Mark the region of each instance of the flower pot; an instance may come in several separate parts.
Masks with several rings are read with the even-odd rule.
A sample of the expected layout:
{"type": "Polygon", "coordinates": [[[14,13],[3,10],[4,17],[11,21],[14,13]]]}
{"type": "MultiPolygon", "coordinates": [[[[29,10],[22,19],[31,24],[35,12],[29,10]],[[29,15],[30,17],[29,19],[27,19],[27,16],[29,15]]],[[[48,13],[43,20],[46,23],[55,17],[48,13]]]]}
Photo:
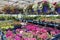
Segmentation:
{"type": "Polygon", "coordinates": [[[60,8],[57,8],[56,12],[57,10],[57,14],[58,12],[60,15],[60,8]]]}
{"type": "Polygon", "coordinates": [[[48,11],[48,7],[46,6],[44,6],[42,10],[43,13],[47,13],[48,11]]]}

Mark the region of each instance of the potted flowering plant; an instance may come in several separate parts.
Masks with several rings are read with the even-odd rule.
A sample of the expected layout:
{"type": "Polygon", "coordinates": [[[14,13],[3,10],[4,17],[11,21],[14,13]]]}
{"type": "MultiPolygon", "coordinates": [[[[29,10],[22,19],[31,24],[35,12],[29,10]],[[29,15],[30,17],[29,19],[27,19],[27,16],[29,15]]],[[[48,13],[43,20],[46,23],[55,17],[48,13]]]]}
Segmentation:
{"type": "Polygon", "coordinates": [[[42,11],[44,13],[48,13],[49,9],[49,4],[46,0],[42,5],[43,5],[42,8],[43,6],[42,11]]]}

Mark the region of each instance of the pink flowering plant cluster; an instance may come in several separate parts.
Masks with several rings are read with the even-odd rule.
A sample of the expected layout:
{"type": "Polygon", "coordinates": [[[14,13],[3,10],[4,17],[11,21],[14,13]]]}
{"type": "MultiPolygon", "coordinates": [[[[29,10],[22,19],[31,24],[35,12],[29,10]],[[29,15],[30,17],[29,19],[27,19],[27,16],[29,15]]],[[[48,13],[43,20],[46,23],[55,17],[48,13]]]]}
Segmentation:
{"type": "Polygon", "coordinates": [[[16,29],[15,32],[17,33],[12,32],[14,31],[9,30],[6,32],[6,36],[7,40],[46,40],[53,37],[54,36],[60,33],[60,30],[52,28],[46,27],[42,27],[37,25],[31,24],[24,26],[24,28],[20,29],[16,29]]]}

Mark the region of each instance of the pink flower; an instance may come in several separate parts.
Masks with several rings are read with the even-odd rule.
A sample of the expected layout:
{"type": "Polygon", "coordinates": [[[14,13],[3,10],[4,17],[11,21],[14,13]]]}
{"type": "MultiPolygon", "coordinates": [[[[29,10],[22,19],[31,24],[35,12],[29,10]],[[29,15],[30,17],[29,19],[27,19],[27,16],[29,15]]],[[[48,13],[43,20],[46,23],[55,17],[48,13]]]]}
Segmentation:
{"type": "Polygon", "coordinates": [[[55,29],[48,27],[43,28],[48,31],[51,31],[55,29]]]}
{"type": "Polygon", "coordinates": [[[51,31],[52,36],[53,35],[56,35],[56,32],[55,31],[51,31]]]}
{"type": "Polygon", "coordinates": [[[13,36],[13,32],[9,30],[8,30],[6,34],[6,37],[12,36],[11,37],[13,36]]]}
{"type": "Polygon", "coordinates": [[[34,32],[31,33],[34,35],[36,35],[36,33],[34,32]]]}
{"type": "Polygon", "coordinates": [[[55,30],[56,34],[59,34],[60,32],[59,30],[55,30]]]}
{"type": "Polygon", "coordinates": [[[21,40],[20,37],[16,36],[15,36],[14,40],[21,40]]]}
{"type": "Polygon", "coordinates": [[[48,31],[43,28],[41,28],[40,31],[42,33],[48,33],[46,32],[48,31]]]}
{"type": "Polygon", "coordinates": [[[47,29],[52,31],[56,29],[53,28],[50,28],[50,27],[47,29]]]}
{"type": "Polygon", "coordinates": [[[21,31],[19,30],[21,29],[16,29],[17,32],[21,31]]]}
{"type": "Polygon", "coordinates": [[[29,30],[35,30],[37,28],[33,25],[29,25],[25,27],[29,30]]]}
{"type": "Polygon", "coordinates": [[[25,40],[38,40],[35,38],[25,38],[25,40]]]}
{"type": "Polygon", "coordinates": [[[46,33],[44,33],[40,35],[40,38],[43,39],[47,39],[48,38],[48,34],[46,33]]]}

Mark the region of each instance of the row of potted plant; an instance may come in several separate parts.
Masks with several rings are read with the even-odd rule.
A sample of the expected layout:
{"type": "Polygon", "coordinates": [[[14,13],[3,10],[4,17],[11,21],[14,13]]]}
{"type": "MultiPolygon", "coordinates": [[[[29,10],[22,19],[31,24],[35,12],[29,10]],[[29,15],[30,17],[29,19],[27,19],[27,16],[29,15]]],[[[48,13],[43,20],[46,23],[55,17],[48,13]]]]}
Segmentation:
{"type": "Polygon", "coordinates": [[[43,14],[41,13],[46,14],[46,13],[51,14],[56,14],[57,11],[57,14],[60,14],[60,10],[59,12],[60,8],[60,3],[53,3],[55,4],[51,3],[50,3],[46,1],[41,1],[43,2],[39,2],[36,4],[32,4],[26,7],[22,8],[18,7],[20,6],[17,7],[12,5],[10,6],[4,6],[2,10],[3,12],[2,13],[15,14],[20,14],[18,13],[24,14],[22,13],[26,14],[24,13],[28,14],[26,13],[30,14],[28,13],[33,14],[37,14],[35,13],[39,14],[43,14]]]}
{"type": "Polygon", "coordinates": [[[0,16],[0,20],[16,20],[17,17],[11,16],[0,16]]]}

